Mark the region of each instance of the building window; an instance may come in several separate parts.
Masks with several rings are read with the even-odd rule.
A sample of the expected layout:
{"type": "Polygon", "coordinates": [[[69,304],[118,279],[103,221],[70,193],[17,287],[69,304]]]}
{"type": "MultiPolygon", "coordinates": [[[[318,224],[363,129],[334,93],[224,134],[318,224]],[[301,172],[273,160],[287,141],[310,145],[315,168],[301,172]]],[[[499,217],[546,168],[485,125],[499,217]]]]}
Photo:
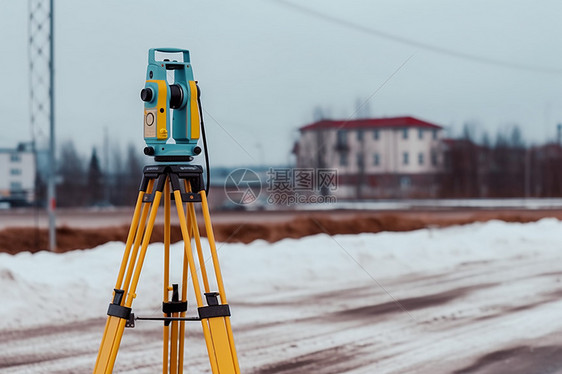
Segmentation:
{"type": "Polygon", "coordinates": [[[338,144],[347,144],[347,131],[345,130],[338,130],[337,133],[337,140],[338,144]]]}
{"type": "Polygon", "coordinates": [[[15,168],[10,170],[10,175],[16,176],[17,175],[21,175],[22,171],[23,170],[15,168]]]}
{"type": "Polygon", "coordinates": [[[376,154],[375,152],[373,160],[375,166],[379,166],[380,164],[380,156],[377,152],[376,154]]]}
{"type": "Polygon", "coordinates": [[[363,168],[364,166],[364,155],[363,153],[359,153],[358,155],[357,153],[357,164],[359,168],[363,168]]]}
{"type": "Polygon", "coordinates": [[[432,150],[431,153],[431,162],[433,166],[437,166],[438,162],[437,157],[437,152],[434,150],[432,150]]]}
{"type": "Polygon", "coordinates": [[[410,177],[405,176],[400,178],[400,186],[402,189],[406,189],[410,187],[411,185],[411,181],[410,177]]]}
{"type": "Polygon", "coordinates": [[[21,155],[17,153],[12,153],[10,156],[10,161],[13,162],[20,162],[21,160],[21,155]]]}
{"type": "Polygon", "coordinates": [[[359,141],[363,141],[364,135],[364,131],[362,130],[358,130],[357,133],[357,140],[359,141]]]}
{"type": "Polygon", "coordinates": [[[433,131],[433,140],[437,140],[437,136],[438,132],[435,128],[433,131]]]}
{"type": "Polygon", "coordinates": [[[403,136],[402,134],[403,139],[408,139],[408,128],[404,128],[403,131],[403,136]]]}
{"type": "Polygon", "coordinates": [[[348,164],[348,157],[347,153],[343,152],[342,151],[339,155],[339,162],[340,166],[347,166],[348,164]]]}
{"type": "Polygon", "coordinates": [[[404,152],[403,155],[403,163],[404,165],[408,165],[409,163],[409,156],[408,152],[404,152]]]}
{"type": "Polygon", "coordinates": [[[21,191],[22,189],[22,184],[19,182],[11,182],[10,185],[10,190],[13,191],[21,191]]]}
{"type": "Polygon", "coordinates": [[[423,165],[424,163],[424,155],[423,153],[419,153],[418,156],[418,163],[419,165],[423,165]]]}
{"type": "Polygon", "coordinates": [[[422,128],[419,128],[418,131],[418,139],[421,139],[419,140],[423,139],[423,135],[424,131],[422,128]]]}
{"type": "Polygon", "coordinates": [[[375,140],[379,140],[379,135],[380,137],[379,131],[380,130],[376,129],[374,130],[373,131],[373,139],[375,140]]]}

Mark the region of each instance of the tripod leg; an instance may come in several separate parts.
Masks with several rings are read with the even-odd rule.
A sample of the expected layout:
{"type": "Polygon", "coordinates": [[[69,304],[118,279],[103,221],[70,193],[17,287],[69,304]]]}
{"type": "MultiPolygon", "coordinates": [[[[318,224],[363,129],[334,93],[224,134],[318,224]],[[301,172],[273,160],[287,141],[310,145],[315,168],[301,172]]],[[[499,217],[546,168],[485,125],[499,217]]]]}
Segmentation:
{"type": "MultiPolygon", "coordinates": [[[[164,359],[163,372],[167,373],[169,362],[169,374],[178,374],[183,372],[183,362],[185,331],[185,321],[173,321],[165,324],[164,329],[164,353],[166,356],[164,359]]],[[[178,285],[174,284],[172,288],[173,294],[171,305],[176,305],[176,308],[169,309],[167,316],[176,317],[184,317],[187,309],[187,287],[188,261],[186,257],[184,247],[183,263],[181,300],[178,293],[178,285]],[[176,303],[180,300],[180,304],[176,303]],[[183,307],[179,306],[183,303],[183,307]]],[[[169,283],[169,258],[170,206],[170,201],[169,184],[167,184],[164,191],[165,195],[165,238],[164,242],[168,256],[166,260],[165,275],[165,282],[167,287],[169,283]]],[[[164,304],[168,304],[168,289],[165,289],[164,304]]]]}
{"type": "MultiPolygon", "coordinates": [[[[171,345],[170,350],[170,374],[177,374],[178,366],[178,360],[177,356],[178,352],[178,321],[171,321],[171,334],[170,341],[171,345]]],[[[178,317],[178,313],[171,313],[172,317],[178,317]]]]}
{"type": "MultiPolygon", "coordinates": [[[[185,334],[185,321],[172,321],[170,344],[170,373],[176,374],[183,373],[184,346],[185,334]]],[[[184,245],[182,266],[182,273],[181,296],[181,300],[177,295],[175,300],[179,299],[183,303],[185,303],[185,309],[178,310],[171,315],[174,317],[185,317],[187,308],[187,296],[188,284],[187,286],[189,264],[185,252],[185,242],[184,245]]],[[[192,233],[188,233],[189,238],[192,233]]]]}
{"type": "MultiPolygon", "coordinates": [[[[178,372],[179,374],[183,373],[184,352],[185,330],[185,322],[180,320],[179,333],[179,340],[178,355],[179,353],[178,362],[178,372]]],[[[187,258],[185,254],[185,247],[184,250],[183,260],[182,283],[182,301],[187,301],[187,296],[188,282],[187,284],[188,276],[188,265],[187,258]]],[[[180,317],[185,317],[187,312],[183,311],[180,313],[180,317]]]]}
{"type": "Polygon", "coordinates": [[[121,288],[121,286],[130,254],[131,249],[137,230],[139,224],[142,207],[142,200],[144,196],[144,191],[140,191],[137,200],[132,220],[127,239],[125,249],[122,260],[120,269],[116,283],[115,288],[121,288]]]}
{"type": "MultiPolygon", "coordinates": [[[[180,321],[179,332],[178,360],[178,374],[183,374],[184,350],[184,346],[186,331],[186,326],[184,321],[180,321]]],[[[184,244],[183,264],[182,269],[182,292],[181,301],[187,301],[188,283],[188,260],[186,254],[186,249],[184,244]]],[[[183,311],[180,314],[181,317],[185,317],[187,312],[183,311]]],[[[193,233],[189,231],[189,237],[191,238],[193,233]]]]}
{"type": "MultiPolygon", "coordinates": [[[[123,301],[123,296],[127,293],[134,268],[135,268],[137,260],[138,252],[143,236],[147,217],[149,210],[149,205],[145,204],[142,208],[140,220],[136,225],[136,232],[134,236],[133,246],[132,251],[130,241],[126,247],[124,259],[121,267],[123,269],[120,273],[117,280],[114,295],[114,304],[120,307],[123,301]],[[119,296],[119,302],[116,303],[116,296],[117,290],[120,290],[122,296],[119,296]],[[123,280],[124,271],[126,270],[126,278],[123,280]]],[[[119,328],[119,323],[120,319],[109,317],[106,325],[107,327],[104,333],[104,339],[101,346],[106,348],[100,348],[100,356],[103,362],[110,360],[109,364],[112,368],[115,358],[111,359],[112,352],[118,349],[121,338],[121,334],[115,339],[116,332],[119,328]]],[[[151,179],[147,185],[147,191],[152,191],[154,183],[151,179]]],[[[121,311],[126,313],[126,308],[121,311]]],[[[145,193],[142,194],[144,198],[145,193]]]]}
{"type": "MultiPolygon", "coordinates": [[[[148,223],[143,238],[142,245],[132,281],[125,303],[125,307],[130,308],[132,304],[133,300],[136,296],[136,290],[149,243],[155,221],[160,200],[162,193],[161,191],[155,191],[154,200],[152,204],[148,223]]],[[[125,326],[126,320],[121,319],[118,328],[117,335],[118,339],[117,343],[113,348],[111,358],[111,368],[113,368],[118,351],[120,342],[125,326]]]]}
{"type": "MultiPolygon", "coordinates": [[[[121,281],[120,286],[116,287],[116,288],[124,290],[126,294],[130,286],[134,270],[137,265],[139,249],[141,245],[145,232],[146,224],[149,213],[151,208],[151,204],[144,204],[141,215],[140,221],[134,238],[133,247],[131,253],[127,270],[125,275],[125,279],[121,281]]],[[[147,191],[152,191],[154,182],[150,180],[147,191]]],[[[119,277],[122,278],[122,275],[119,277]]]]}
{"type": "MultiPolygon", "coordinates": [[[[188,222],[191,223],[191,228],[193,233],[192,237],[194,237],[196,246],[199,263],[201,271],[201,274],[204,286],[205,293],[210,292],[210,288],[205,264],[205,260],[203,254],[201,243],[199,230],[196,217],[195,211],[195,207],[193,203],[187,203],[186,206],[188,218],[188,222]]],[[[191,193],[191,185],[187,181],[185,182],[186,190],[191,193]]]]}
{"type": "MultiPolygon", "coordinates": [[[[215,270],[221,298],[223,304],[219,305],[216,293],[206,293],[207,302],[207,306],[203,306],[203,301],[201,296],[198,276],[194,267],[195,260],[192,251],[191,245],[185,247],[189,262],[195,294],[210,361],[212,372],[214,374],[240,374],[229,319],[230,312],[228,306],[225,301],[224,291],[212,230],[205,193],[205,191],[200,192],[205,218],[207,231],[215,270]]],[[[184,241],[187,243],[189,238],[187,225],[182,206],[180,201],[181,197],[181,193],[179,187],[174,189],[174,193],[184,241]]],[[[193,225],[196,221],[192,218],[191,223],[193,225]]],[[[195,233],[196,228],[192,226],[192,230],[195,233]]],[[[205,267],[202,262],[202,272],[205,267]]]]}
{"type": "MultiPolygon", "coordinates": [[[[227,304],[226,296],[216,248],[216,245],[212,228],[207,200],[205,190],[200,191],[202,203],[202,210],[204,217],[206,230],[210,248],[217,284],[219,291],[220,299],[222,304],[227,304]]],[[[224,316],[223,318],[210,318],[209,321],[212,331],[217,330],[221,335],[225,334],[228,342],[230,357],[235,373],[240,373],[239,365],[237,357],[237,353],[235,347],[233,334],[229,316],[224,316]],[[224,329],[222,325],[222,319],[224,320],[224,329]]],[[[229,361],[226,356],[226,352],[223,351],[224,361],[229,361]]]]}
{"type": "MultiPolygon", "coordinates": [[[[136,238],[142,237],[142,246],[136,263],[130,263],[128,274],[132,272],[133,264],[134,266],[134,272],[130,287],[126,295],[124,305],[122,300],[125,296],[125,291],[121,290],[120,294],[116,294],[114,301],[110,306],[108,321],[108,327],[106,331],[100,348],[98,364],[93,373],[111,373],[114,365],[125,326],[135,294],[146,253],[154,225],[165,179],[165,176],[159,176],[150,208],[150,213],[147,225],[143,236],[137,232],[136,238]]],[[[127,279],[124,286],[127,286],[127,279]]]]}
{"type": "MultiPolygon", "coordinates": [[[[140,190],[135,207],[133,216],[128,235],[117,281],[116,282],[115,289],[121,289],[122,285],[123,277],[125,273],[131,252],[131,249],[139,223],[142,205],[142,201],[145,193],[145,191],[140,190]]],[[[105,326],[104,333],[96,361],[94,372],[104,372],[104,368],[97,369],[98,367],[103,366],[102,362],[106,362],[109,358],[110,351],[113,341],[110,341],[110,335],[108,334],[108,330],[113,330],[115,323],[108,318],[105,326]]],[[[151,181],[149,183],[149,188],[153,187],[151,181]]]]}
{"type": "MultiPolygon", "coordinates": [[[[170,206],[171,204],[169,184],[167,182],[164,187],[164,269],[163,292],[163,302],[165,303],[169,301],[169,290],[170,284],[169,277],[170,255],[170,206]]],[[[169,340],[170,325],[164,322],[163,333],[163,374],[168,373],[168,361],[170,338],[169,340]]]]}
{"type": "MultiPolygon", "coordinates": [[[[203,300],[201,294],[201,290],[195,266],[195,261],[193,256],[191,244],[189,238],[189,234],[187,226],[186,217],[182,204],[181,193],[178,185],[178,189],[174,188],[174,194],[176,207],[178,214],[182,235],[185,245],[185,254],[188,260],[189,268],[192,279],[194,291],[198,308],[203,307],[203,300]]],[[[214,354],[214,350],[210,334],[209,327],[206,323],[202,323],[203,331],[207,347],[209,354],[212,373],[215,374],[221,373],[218,370],[218,365],[214,354]]]]}

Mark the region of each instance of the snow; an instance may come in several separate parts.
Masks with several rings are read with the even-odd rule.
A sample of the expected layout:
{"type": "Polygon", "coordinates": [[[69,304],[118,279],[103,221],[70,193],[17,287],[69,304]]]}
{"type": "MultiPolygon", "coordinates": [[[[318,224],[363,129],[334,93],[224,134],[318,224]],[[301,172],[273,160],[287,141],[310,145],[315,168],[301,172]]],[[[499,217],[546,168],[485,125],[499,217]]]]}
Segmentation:
{"type": "MultiPolygon", "coordinates": [[[[518,256],[556,252],[562,242],[562,223],[554,219],[544,219],[538,222],[525,224],[496,221],[439,229],[426,229],[403,233],[386,232],[375,234],[343,235],[331,237],[323,234],[299,239],[288,239],[272,244],[260,240],[247,245],[219,243],[218,250],[229,299],[242,300],[250,295],[258,295],[263,300],[274,297],[277,290],[299,292],[303,285],[320,290],[330,290],[335,280],[339,289],[372,277],[376,279],[418,272],[431,272],[437,269],[454,267],[468,261],[486,261],[518,256]]],[[[0,254],[0,287],[3,291],[0,325],[0,329],[55,323],[63,318],[74,320],[98,317],[105,314],[122,257],[124,243],[112,242],[93,249],[56,254],[43,251],[35,254],[25,253],[14,255],[0,254]],[[30,316],[32,310],[42,311],[30,316]]],[[[158,310],[162,283],[162,244],[152,244],[148,250],[133,308],[138,309],[158,310]]],[[[172,248],[172,263],[180,264],[183,245],[177,242],[172,248]]]]}
{"type": "MultiPolygon", "coordinates": [[[[343,310],[360,310],[367,298],[375,297],[379,303],[403,301],[406,311],[384,318],[376,324],[378,345],[387,338],[393,342],[376,348],[380,357],[404,356],[387,367],[402,373],[417,360],[443,360],[449,350],[462,344],[462,352],[483,352],[516,340],[537,338],[562,329],[561,304],[549,304],[540,297],[557,291],[556,280],[541,275],[560,272],[562,223],[555,219],[543,219],[537,222],[521,224],[495,221],[438,229],[426,229],[409,232],[329,236],[320,235],[271,243],[256,241],[250,244],[217,244],[229,304],[233,312],[233,327],[272,322],[305,320],[318,314],[316,303],[307,301],[308,296],[330,300],[322,304],[323,312],[336,314],[343,310]],[[422,285],[436,295],[446,295],[453,288],[462,299],[462,303],[445,303],[424,308],[408,307],[407,300],[419,296],[422,285]],[[498,321],[485,321],[506,308],[519,311],[498,321]],[[433,329],[441,318],[447,318],[453,327],[446,329],[433,329]],[[299,303],[297,317],[294,307],[281,305],[281,300],[299,303]],[[458,337],[478,331],[478,337],[457,341],[458,337]],[[459,320],[478,321],[478,324],[457,325],[459,320]],[[253,308],[261,305],[265,313],[254,313],[253,308]],[[359,297],[343,297],[352,289],[359,297]],[[527,309],[521,306],[534,302],[536,307],[527,309]]],[[[70,322],[105,317],[123,252],[124,243],[112,242],[93,249],[57,254],[46,252],[13,255],[0,254],[0,289],[3,293],[0,308],[0,331],[22,329],[46,325],[61,325],[70,322]]],[[[158,315],[161,305],[162,283],[162,245],[157,243],[149,247],[133,307],[136,315],[158,315]]],[[[336,342],[358,341],[374,337],[373,333],[363,329],[344,332],[322,343],[317,341],[300,344],[301,354],[325,348],[336,342]]],[[[172,262],[176,271],[181,263],[183,244],[172,245],[172,262]]],[[[266,365],[271,357],[265,354],[251,357],[251,366],[266,365]]],[[[303,330],[299,322],[288,331],[298,342],[303,330]]],[[[306,327],[311,331],[324,329],[311,318],[306,327]]],[[[350,313],[341,323],[352,325],[357,322],[350,313]]],[[[243,366],[246,353],[243,343],[239,349],[243,366]]],[[[291,345],[283,351],[286,356],[297,349],[291,345]]]]}

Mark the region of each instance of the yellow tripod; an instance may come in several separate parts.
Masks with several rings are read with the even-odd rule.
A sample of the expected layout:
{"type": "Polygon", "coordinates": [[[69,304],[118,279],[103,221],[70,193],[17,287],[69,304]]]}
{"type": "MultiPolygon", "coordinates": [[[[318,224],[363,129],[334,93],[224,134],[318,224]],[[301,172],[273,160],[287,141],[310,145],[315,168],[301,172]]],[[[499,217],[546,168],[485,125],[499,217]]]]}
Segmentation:
{"type": "Polygon", "coordinates": [[[164,321],[163,334],[163,373],[182,373],[186,321],[201,321],[211,368],[213,374],[240,374],[230,320],[230,312],[225,293],[211,223],[207,201],[202,179],[202,167],[195,165],[157,165],[145,167],[120,269],[113,296],[113,300],[108,309],[108,316],[103,337],[97,357],[94,373],[112,373],[125,327],[134,327],[135,319],[156,319],[164,321]],[[164,196],[164,261],[163,318],[135,318],[131,308],[148,246],[155,222],[162,195],[164,196]],[[173,198],[179,218],[184,247],[184,252],[181,294],[177,284],[169,285],[170,249],[170,211],[173,198]],[[194,203],[201,203],[218,292],[211,292],[197,223],[194,203]],[[188,273],[189,271],[198,309],[198,317],[186,317],[187,305],[188,273]],[[201,290],[194,252],[190,242],[194,239],[204,292],[201,290]]]}

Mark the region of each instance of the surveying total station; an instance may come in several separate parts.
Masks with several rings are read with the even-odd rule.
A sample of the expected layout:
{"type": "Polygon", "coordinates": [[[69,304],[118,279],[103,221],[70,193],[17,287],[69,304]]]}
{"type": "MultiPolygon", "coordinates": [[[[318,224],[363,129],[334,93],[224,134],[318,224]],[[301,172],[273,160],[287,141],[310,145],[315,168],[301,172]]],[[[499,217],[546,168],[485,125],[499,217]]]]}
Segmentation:
{"type": "Polygon", "coordinates": [[[125,327],[134,327],[137,320],[154,320],[163,322],[163,373],[183,373],[184,366],[185,322],[200,321],[202,328],[212,374],[240,374],[230,320],[230,310],[226,297],[216,249],[207,200],[209,181],[209,165],[200,98],[200,91],[194,79],[188,50],[169,48],[149,49],[149,55],[145,87],[141,90],[141,98],[144,102],[144,137],[146,144],[144,154],[155,157],[156,165],[145,166],[118,276],[109,308],[107,321],[93,373],[112,373],[125,327]],[[164,234],[163,253],[164,259],[162,316],[150,317],[135,316],[132,310],[132,302],[137,297],[136,290],[161,201],[164,206],[164,234]],[[174,201],[180,225],[183,242],[182,284],[170,284],[170,267],[171,207],[174,201]],[[195,204],[201,204],[209,248],[203,248],[197,223],[195,204]],[[207,171],[207,184],[203,182],[201,166],[188,164],[202,151],[197,142],[202,135],[207,171]],[[197,316],[186,316],[188,308],[188,289],[193,290],[197,307],[197,316]],[[206,269],[206,254],[211,260],[213,269],[206,269]],[[158,54],[170,57],[159,60],[158,54]]]}

